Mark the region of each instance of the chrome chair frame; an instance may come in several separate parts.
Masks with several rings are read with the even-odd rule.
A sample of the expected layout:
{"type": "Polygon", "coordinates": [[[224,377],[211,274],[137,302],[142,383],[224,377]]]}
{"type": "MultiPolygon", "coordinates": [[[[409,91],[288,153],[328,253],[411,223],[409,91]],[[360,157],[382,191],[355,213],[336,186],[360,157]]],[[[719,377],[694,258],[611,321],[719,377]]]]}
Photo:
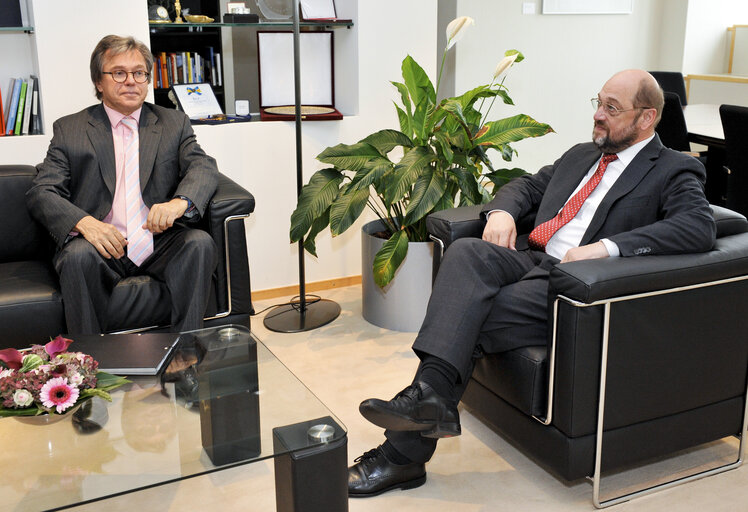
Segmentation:
{"type": "Polygon", "coordinates": [[[553,409],[556,354],[556,341],[558,321],[558,303],[562,300],[575,307],[604,306],[604,314],[603,333],[601,351],[598,413],[596,435],[596,449],[594,473],[590,478],[593,485],[593,503],[596,508],[604,508],[678,485],[734,469],[742,465],[745,454],[745,440],[748,427],[748,386],[743,397],[744,404],[742,429],[739,435],[739,444],[737,458],[734,462],[679,478],[674,478],[665,482],[601,501],[600,496],[603,437],[604,433],[603,427],[605,412],[605,394],[606,390],[610,320],[612,305],[616,303],[712,286],[716,286],[748,279],[748,275],[739,277],[656,291],[601,300],[589,303],[580,302],[560,295],[553,302],[553,333],[549,363],[548,386],[548,400],[546,417],[532,416],[543,425],[550,425],[553,418],[553,409]]]}

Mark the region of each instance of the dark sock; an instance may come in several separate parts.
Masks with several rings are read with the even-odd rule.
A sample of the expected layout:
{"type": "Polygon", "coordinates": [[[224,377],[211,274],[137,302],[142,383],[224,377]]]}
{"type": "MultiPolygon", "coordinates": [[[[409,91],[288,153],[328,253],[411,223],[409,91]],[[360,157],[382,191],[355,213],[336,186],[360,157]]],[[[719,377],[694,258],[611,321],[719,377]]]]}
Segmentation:
{"type": "Polygon", "coordinates": [[[395,449],[395,448],[387,439],[381,446],[382,451],[387,459],[394,464],[399,465],[404,465],[412,463],[413,461],[395,449]]]}
{"type": "Polygon", "coordinates": [[[419,376],[420,380],[426,383],[434,389],[436,393],[445,398],[454,399],[454,390],[460,376],[456,368],[449,363],[435,356],[426,356],[421,363],[419,371],[419,376]]]}

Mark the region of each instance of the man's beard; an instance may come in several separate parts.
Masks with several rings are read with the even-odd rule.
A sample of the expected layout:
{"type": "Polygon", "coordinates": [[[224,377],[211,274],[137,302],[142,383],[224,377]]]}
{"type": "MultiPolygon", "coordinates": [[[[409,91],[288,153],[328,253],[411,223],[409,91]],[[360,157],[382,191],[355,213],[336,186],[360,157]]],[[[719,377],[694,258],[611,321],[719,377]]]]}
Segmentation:
{"type": "Polygon", "coordinates": [[[610,154],[617,153],[631,146],[636,140],[639,134],[636,128],[637,117],[617,138],[612,138],[609,134],[597,137],[596,138],[593,130],[593,141],[603,153],[608,153],[610,154]]]}

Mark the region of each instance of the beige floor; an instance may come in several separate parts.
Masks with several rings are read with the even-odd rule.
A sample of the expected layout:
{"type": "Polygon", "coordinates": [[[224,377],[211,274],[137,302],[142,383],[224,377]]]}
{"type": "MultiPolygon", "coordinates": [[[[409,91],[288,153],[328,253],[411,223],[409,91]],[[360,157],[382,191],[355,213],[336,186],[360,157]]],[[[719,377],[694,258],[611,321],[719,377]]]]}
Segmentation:
{"type": "MultiPolygon", "coordinates": [[[[348,461],[382,442],[381,430],[365,421],[356,410],[360,401],[368,397],[390,397],[410,382],[417,360],[409,348],[416,334],[389,331],[369,324],[361,318],[360,286],[352,286],[322,293],[323,297],[336,301],[343,307],[340,317],[329,325],[307,333],[281,334],[264,329],[261,315],[253,319],[253,331],[332,411],[348,428],[348,461]]],[[[592,485],[586,481],[567,483],[553,477],[464,409],[461,415],[463,435],[440,443],[434,459],[427,465],[428,479],[424,486],[410,491],[394,491],[374,498],[350,500],[350,512],[466,511],[592,511],[592,485]]],[[[245,511],[274,511],[273,465],[268,462],[254,464],[81,507],[75,510],[152,510],[180,512],[196,510],[245,511]]],[[[614,507],[615,511],[748,511],[748,468],[743,468],[690,483],[614,507]]],[[[699,466],[731,452],[736,443],[728,441],[690,452],[658,465],[655,470],[699,466]]],[[[653,469],[647,468],[615,475],[605,482],[609,485],[625,486],[645,475],[652,478],[653,469]]],[[[281,300],[256,303],[257,310],[281,300]]]]}

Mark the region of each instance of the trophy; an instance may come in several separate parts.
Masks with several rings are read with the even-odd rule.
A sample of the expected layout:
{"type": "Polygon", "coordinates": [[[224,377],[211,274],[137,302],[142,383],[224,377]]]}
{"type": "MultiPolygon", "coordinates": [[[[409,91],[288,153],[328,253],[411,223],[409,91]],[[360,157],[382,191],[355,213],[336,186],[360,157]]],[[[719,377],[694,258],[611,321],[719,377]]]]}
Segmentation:
{"type": "Polygon", "coordinates": [[[184,21],[181,17],[181,5],[180,0],[175,0],[175,11],[176,13],[174,23],[184,23],[184,21]]]}

